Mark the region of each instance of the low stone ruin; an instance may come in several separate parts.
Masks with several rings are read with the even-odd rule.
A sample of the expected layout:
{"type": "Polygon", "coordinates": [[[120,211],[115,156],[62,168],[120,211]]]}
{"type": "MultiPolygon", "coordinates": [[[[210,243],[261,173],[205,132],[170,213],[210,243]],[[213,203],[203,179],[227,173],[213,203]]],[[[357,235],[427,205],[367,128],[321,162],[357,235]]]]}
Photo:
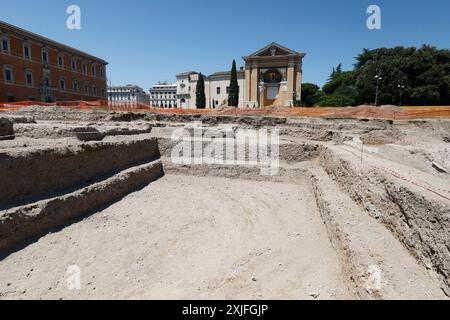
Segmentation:
{"type": "Polygon", "coordinates": [[[13,126],[13,123],[7,119],[5,118],[0,118],[0,140],[10,140],[15,138],[13,126]]]}

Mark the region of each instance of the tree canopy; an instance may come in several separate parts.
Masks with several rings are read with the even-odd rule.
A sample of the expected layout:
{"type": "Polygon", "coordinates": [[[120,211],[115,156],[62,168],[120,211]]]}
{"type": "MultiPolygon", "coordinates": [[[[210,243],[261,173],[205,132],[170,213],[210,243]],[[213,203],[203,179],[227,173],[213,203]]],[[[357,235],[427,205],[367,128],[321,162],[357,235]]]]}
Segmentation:
{"type": "Polygon", "coordinates": [[[382,78],[380,86],[380,102],[384,104],[395,104],[399,101],[400,90],[399,85],[402,84],[406,87],[402,91],[402,99],[406,105],[448,105],[450,102],[450,50],[444,49],[440,50],[434,47],[424,45],[418,49],[413,47],[409,48],[400,47],[371,50],[364,49],[362,53],[356,57],[355,71],[356,75],[355,86],[358,93],[358,99],[361,103],[373,100],[376,84],[373,80],[378,69],[382,74],[382,78]]]}
{"type": "Polygon", "coordinates": [[[318,85],[311,83],[304,83],[303,85],[302,83],[301,93],[302,101],[304,106],[309,107],[314,106],[317,102],[320,97],[320,88],[318,85]]]}
{"type": "Polygon", "coordinates": [[[338,65],[333,71],[329,79],[322,89],[324,95],[317,104],[322,105],[336,105],[339,101],[343,101],[344,105],[353,104],[351,105],[374,103],[377,82],[375,76],[382,75],[379,84],[379,95],[378,100],[379,104],[399,104],[400,96],[404,104],[411,105],[450,105],[450,50],[424,45],[420,48],[410,47],[381,48],[372,50],[364,49],[356,58],[354,69],[350,71],[342,71],[342,64],[338,65]]]}

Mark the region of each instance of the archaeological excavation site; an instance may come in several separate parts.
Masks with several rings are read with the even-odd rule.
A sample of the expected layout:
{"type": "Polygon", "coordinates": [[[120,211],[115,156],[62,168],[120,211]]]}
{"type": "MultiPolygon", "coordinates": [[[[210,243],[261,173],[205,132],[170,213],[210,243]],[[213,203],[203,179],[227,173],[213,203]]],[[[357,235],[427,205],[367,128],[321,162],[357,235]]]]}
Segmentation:
{"type": "Polygon", "coordinates": [[[349,117],[289,117],[262,115],[179,114],[148,112],[112,112],[52,107],[29,106],[0,112],[0,299],[250,299],[339,300],[448,299],[450,292],[450,122],[447,118],[393,120],[359,116],[349,117]],[[267,134],[271,141],[262,147],[261,134],[267,134]],[[268,154],[275,157],[262,161],[268,154]],[[243,161],[227,161],[238,157],[243,161]]]}

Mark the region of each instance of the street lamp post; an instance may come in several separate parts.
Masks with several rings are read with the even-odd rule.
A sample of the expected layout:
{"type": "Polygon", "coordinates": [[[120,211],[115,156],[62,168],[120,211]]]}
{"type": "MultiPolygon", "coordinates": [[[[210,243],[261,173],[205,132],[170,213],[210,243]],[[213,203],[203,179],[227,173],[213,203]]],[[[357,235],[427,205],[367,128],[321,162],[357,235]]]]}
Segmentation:
{"type": "Polygon", "coordinates": [[[379,73],[375,76],[376,82],[376,89],[375,102],[375,106],[378,106],[378,102],[379,88],[379,83],[382,79],[382,74],[381,72],[377,72],[379,73]]]}
{"type": "Polygon", "coordinates": [[[399,105],[401,108],[402,104],[402,97],[403,91],[405,87],[403,80],[398,85],[399,91],[400,89],[399,96],[399,105]]]}

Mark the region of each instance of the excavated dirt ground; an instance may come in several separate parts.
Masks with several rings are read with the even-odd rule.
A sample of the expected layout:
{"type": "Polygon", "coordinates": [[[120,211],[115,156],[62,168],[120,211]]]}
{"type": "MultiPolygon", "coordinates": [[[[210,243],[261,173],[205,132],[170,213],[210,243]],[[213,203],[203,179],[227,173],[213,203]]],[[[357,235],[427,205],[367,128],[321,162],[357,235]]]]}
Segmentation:
{"type": "MultiPolygon", "coordinates": [[[[23,236],[0,255],[0,299],[121,299],[179,299],[448,299],[450,289],[450,121],[443,120],[398,122],[364,119],[324,119],[233,117],[92,113],[32,107],[0,115],[14,125],[15,140],[0,141],[0,180],[7,182],[0,209],[0,231],[13,225],[23,236]],[[173,130],[181,128],[192,130],[192,121],[202,121],[203,129],[214,128],[230,140],[241,129],[277,128],[280,133],[280,173],[273,177],[260,176],[260,168],[253,166],[205,165],[177,165],[170,160],[170,153],[176,142],[170,141],[173,130]],[[68,290],[66,269],[74,265],[81,269],[81,290],[68,290]],[[97,130],[105,139],[97,141],[79,141],[74,136],[82,130],[97,130]],[[84,209],[73,215],[65,202],[84,209]],[[14,213],[28,212],[16,206],[25,206],[33,215],[23,217],[14,213]],[[62,218],[56,226],[48,223],[53,216],[62,218]],[[26,163],[25,174],[20,175],[20,163],[26,163]],[[45,229],[41,221],[56,229],[45,229]],[[76,166],[80,158],[84,165],[76,166]],[[58,189],[58,179],[64,182],[58,189]],[[45,171],[51,179],[45,180],[45,171]]],[[[9,243],[7,232],[0,232],[0,246],[9,243]]]]}
{"type": "Polygon", "coordinates": [[[306,179],[302,184],[287,184],[169,175],[104,210],[48,236],[5,259],[0,265],[0,290],[5,298],[59,299],[82,298],[168,299],[172,298],[209,299],[280,299],[307,299],[311,293],[318,293],[322,299],[341,299],[352,298],[340,269],[339,258],[332,248],[306,179]],[[77,264],[82,270],[82,290],[68,291],[66,284],[66,267],[77,264]]]}

